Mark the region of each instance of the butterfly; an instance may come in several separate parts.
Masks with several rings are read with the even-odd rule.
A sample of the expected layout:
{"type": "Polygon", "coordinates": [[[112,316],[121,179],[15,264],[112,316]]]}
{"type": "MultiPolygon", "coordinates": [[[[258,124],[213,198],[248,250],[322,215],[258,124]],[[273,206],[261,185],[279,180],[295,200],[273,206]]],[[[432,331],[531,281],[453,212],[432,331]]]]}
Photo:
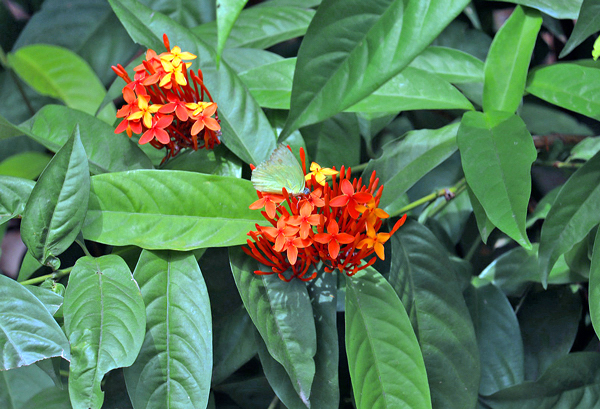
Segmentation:
{"type": "Polygon", "coordinates": [[[260,192],[281,194],[284,187],[290,195],[299,195],[305,193],[305,177],[302,169],[298,161],[291,151],[283,144],[280,144],[272,153],[268,159],[257,166],[252,173],[251,180],[255,189],[260,192]]]}

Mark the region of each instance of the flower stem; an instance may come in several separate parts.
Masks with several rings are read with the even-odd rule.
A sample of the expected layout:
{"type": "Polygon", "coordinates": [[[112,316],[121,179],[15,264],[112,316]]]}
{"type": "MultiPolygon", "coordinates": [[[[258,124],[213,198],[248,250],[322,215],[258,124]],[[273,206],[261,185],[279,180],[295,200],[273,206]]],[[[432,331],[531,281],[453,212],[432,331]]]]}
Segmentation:
{"type": "Polygon", "coordinates": [[[444,197],[449,193],[455,195],[459,193],[459,189],[464,190],[463,187],[465,187],[466,183],[465,179],[463,177],[454,187],[441,189],[435,192],[421,198],[407,205],[400,209],[396,212],[389,215],[392,217],[396,217],[401,215],[413,209],[422,205],[433,201],[440,197],[444,197]]]}
{"type": "Polygon", "coordinates": [[[577,169],[584,165],[585,162],[571,162],[551,161],[537,161],[534,165],[541,166],[546,166],[560,168],[566,168],[577,169]]]}
{"type": "Polygon", "coordinates": [[[51,279],[57,280],[71,273],[72,267],[69,267],[64,269],[56,271],[56,272],[20,282],[23,285],[32,285],[41,283],[50,278],[51,279]]]}

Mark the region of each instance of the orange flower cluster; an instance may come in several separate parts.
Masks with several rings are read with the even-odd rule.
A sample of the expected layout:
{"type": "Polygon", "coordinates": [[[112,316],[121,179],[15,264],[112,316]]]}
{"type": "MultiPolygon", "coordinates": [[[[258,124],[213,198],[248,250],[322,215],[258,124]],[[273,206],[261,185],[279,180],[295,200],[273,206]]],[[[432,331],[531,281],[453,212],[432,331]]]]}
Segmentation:
{"type": "Polygon", "coordinates": [[[157,149],[166,148],[167,152],[164,160],[175,156],[181,149],[190,148],[196,150],[203,147],[209,149],[220,143],[220,124],[216,113],[217,107],[204,84],[201,69],[196,72],[188,69],[192,64],[184,61],[198,58],[189,52],[184,52],[177,46],[171,48],[166,34],[162,37],[167,51],[157,55],[155,51],[148,49],[145,60],[134,69],[134,80],[132,81],[125,70],[120,64],[112,67],[113,71],[127,83],[123,90],[123,95],[126,105],[119,109],[116,116],[123,119],[116,129],[115,133],[126,131],[130,138],[132,133],[141,134],[140,144],[149,143],[157,149]]]}
{"type": "MultiPolygon", "coordinates": [[[[257,191],[259,199],[250,206],[251,209],[265,209],[262,213],[272,226],[256,226],[257,230],[247,233],[253,239],[247,241],[249,247],[242,247],[246,253],[272,270],[268,271],[254,271],[255,275],[276,274],[284,281],[290,281],[296,277],[306,282],[316,277],[316,270],[309,274],[309,269],[315,264],[323,262],[325,272],[331,272],[336,269],[350,276],[376,262],[376,256],[364,263],[364,259],[374,254],[383,260],[385,256],[383,245],[390,237],[406,220],[406,215],[397,221],[389,233],[379,233],[383,220],[390,216],[378,206],[384,186],[378,186],[379,179],[372,173],[368,185],[364,185],[361,178],[351,180],[351,169],[342,167],[339,172],[325,169],[313,163],[310,172],[306,177],[309,193],[292,196],[283,188],[281,195],[257,191]],[[324,175],[332,175],[332,184],[327,183],[324,175]],[[283,274],[291,268],[291,274],[283,274]]],[[[300,154],[304,173],[306,168],[304,152],[301,148],[300,154]]]]}

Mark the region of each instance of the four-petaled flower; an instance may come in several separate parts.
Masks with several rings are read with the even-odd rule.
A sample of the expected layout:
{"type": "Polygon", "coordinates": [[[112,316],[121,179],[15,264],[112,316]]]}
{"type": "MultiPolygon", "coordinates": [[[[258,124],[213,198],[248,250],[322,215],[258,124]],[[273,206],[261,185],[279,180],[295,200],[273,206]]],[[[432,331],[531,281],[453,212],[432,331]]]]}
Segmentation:
{"type": "Polygon", "coordinates": [[[300,238],[305,239],[308,237],[310,232],[312,232],[312,226],[318,226],[321,220],[321,215],[316,214],[312,214],[313,207],[308,201],[304,201],[300,209],[300,213],[298,216],[294,216],[289,219],[289,224],[299,226],[300,238]]]}
{"type": "Polygon", "coordinates": [[[155,138],[161,143],[165,144],[169,143],[170,138],[168,133],[163,129],[170,125],[173,120],[173,116],[169,115],[166,115],[159,118],[154,116],[151,127],[143,134],[139,141],[140,144],[145,144],[151,141],[155,138]]]}
{"type": "Polygon", "coordinates": [[[327,233],[319,233],[314,236],[314,241],[323,244],[328,244],[328,248],[329,254],[332,258],[337,258],[340,248],[340,244],[348,244],[354,242],[354,237],[346,233],[339,233],[339,226],[335,220],[331,220],[327,226],[327,233]]]}

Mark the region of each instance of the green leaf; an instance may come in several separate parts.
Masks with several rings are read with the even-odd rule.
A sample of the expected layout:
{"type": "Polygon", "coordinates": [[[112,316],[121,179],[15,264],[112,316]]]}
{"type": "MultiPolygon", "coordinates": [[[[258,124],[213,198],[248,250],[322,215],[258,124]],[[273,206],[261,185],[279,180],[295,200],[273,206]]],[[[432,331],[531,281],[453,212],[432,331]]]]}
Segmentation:
{"type": "Polygon", "coordinates": [[[57,356],[70,360],[69,344],[62,330],[40,300],[19,283],[3,275],[0,275],[0,297],[3,301],[0,305],[0,314],[3,318],[0,324],[0,348],[3,352],[0,370],[6,370],[29,365],[41,360],[57,356]]]}
{"type": "Polygon", "coordinates": [[[479,351],[481,370],[481,382],[478,390],[481,395],[490,395],[498,391],[523,382],[524,378],[524,359],[523,344],[520,330],[516,315],[507,297],[494,285],[489,284],[480,288],[471,287],[467,290],[466,299],[471,315],[475,329],[479,351]]]}
{"type": "MultiPolygon", "coordinates": [[[[577,19],[581,5],[582,0],[509,0],[513,3],[534,8],[552,17],[559,19],[577,19]]],[[[501,0],[492,0],[496,2],[501,0]]]]}
{"type": "Polygon", "coordinates": [[[0,140],[10,138],[16,136],[22,135],[23,133],[18,127],[14,125],[2,116],[0,114],[0,140]]]}
{"type": "Polygon", "coordinates": [[[33,181],[9,176],[0,176],[0,224],[6,223],[10,219],[21,216],[24,212],[26,203],[35,184],[33,181]]]}
{"type": "Polygon", "coordinates": [[[67,389],[60,389],[57,387],[49,387],[39,392],[26,401],[22,408],[39,408],[43,407],[45,409],[72,409],[67,389]]]}
{"type": "Polygon", "coordinates": [[[600,137],[591,137],[583,140],[573,147],[570,154],[568,161],[579,160],[584,160],[586,161],[592,158],[596,153],[600,152],[600,137]]]}
{"type": "Polygon", "coordinates": [[[263,65],[283,60],[284,58],[269,51],[257,49],[243,48],[237,49],[224,49],[223,58],[230,66],[238,74],[263,65]]]}
{"type": "Polygon", "coordinates": [[[57,257],[71,245],[80,231],[85,217],[88,205],[90,181],[88,162],[79,134],[79,128],[76,127],[71,137],[55,155],[39,178],[30,195],[26,205],[21,226],[22,239],[31,253],[41,263],[56,269],[61,265],[57,257]]]}
{"type": "Polygon", "coordinates": [[[463,95],[446,80],[439,76],[417,68],[407,67],[361,101],[344,110],[348,112],[384,112],[429,109],[457,109],[472,110],[473,106],[463,95]]]}
{"type": "Polygon", "coordinates": [[[346,167],[358,165],[360,161],[360,136],[358,132],[359,128],[355,115],[348,113],[340,113],[317,124],[310,125],[301,129],[301,133],[305,141],[308,154],[311,160],[316,162],[323,167],[329,167],[336,166],[338,170],[342,165],[346,167]],[[345,149],[339,149],[342,145],[345,149]]]}
{"type": "Polygon", "coordinates": [[[529,228],[534,225],[536,221],[545,219],[551,208],[562,186],[557,186],[549,192],[540,200],[536,206],[534,211],[529,215],[527,220],[526,227],[529,228]]]}
{"type": "Polygon", "coordinates": [[[450,2],[434,0],[424,5],[419,2],[406,3],[400,0],[388,0],[375,3],[357,0],[339,1],[325,0],[319,7],[308,29],[298,54],[298,60],[294,78],[290,115],[280,138],[284,138],[294,130],[303,126],[321,121],[355,104],[379,88],[402,70],[409,63],[462,11],[469,1],[459,0],[450,2]]]}
{"type": "Polygon", "coordinates": [[[229,176],[238,178],[242,178],[242,162],[237,157],[224,147],[220,145],[213,150],[201,149],[195,151],[191,150],[187,150],[179,154],[165,163],[160,169],[182,170],[186,171],[223,176],[229,176]]]}
{"type": "Polygon", "coordinates": [[[582,64],[570,63],[559,63],[532,70],[528,77],[526,91],[545,101],[600,121],[600,69],[582,64]]]}
{"type": "Polygon", "coordinates": [[[290,58],[259,66],[240,73],[240,78],[261,107],[277,109],[289,109],[292,86],[292,80],[296,58],[290,58]]]}
{"type": "Polygon", "coordinates": [[[134,276],[140,286],[146,309],[146,334],[141,351],[134,365],[124,370],[128,392],[134,407],[147,408],[189,407],[200,408],[206,407],[208,401],[212,368],[212,343],[210,301],[204,280],[193,253],[161,252],[152,252],[144,250],[135,269],[134,276]]]}
{"type": "Polygon", "coordinates": [[[514,114],[496,112],[492,113],[467,112],[463,117],[457,137],[465,177],[474,194],[485,210],[486,215],[493,224],[524,247],[532,248],[525,230],[527,207],[531,190],[531,166],[537,155],[533,141],[522,120],[514,114]]]}
{"type": "Polygon", "coordinates": [[[152,164],[148,158],[139,148],[136,143],[129,139],[125,134],[115,135],[113,127],[94,117],[87,114],[67,107],[56,105],[46,105],[30,119],[18,126],[22,131],[30,137],[53,151],[57,151],[64,145],[75,128],[79,124],[81,141],[88,155],[90,170],[94,174],[146,168],[152,168],[152,164]]]}
{"type": "Polygon", "coordinates": [[[313,313],[306,285],[300,280],[294,280],[288,283],[280,279],[276,274],[270,275],[257,275],[253,273],[257,266],[256,261],[244,254],[240,247],[230,248],[230,260],[232,272],[241,297],[248,312],[266,345],[271,356],[284,367],[297,393],[302,401],[308,405],[312,385],[315,374],[315,363],[313,359],[316,352],[316,334],[313,313]]]}
{"type": "Polygon", "coordinates": [[[572,347],[578,332],[579,322],[582,310],[582,304],[580,295],[574,292],[567,286],[557,286],[544,291],[529,293],[521,305],[518,315],[523,341],[525,361],[525,380],[534,380],[544,373],[549,366],[559,359],[568,354],[572,347]]]}
{"type": "Polygon", "coordinates": [[[570,177],[559,192],[550,210],[542,227],[539,252],[539,261],[542,283],[546,283],[549,272],[559,257],[569,251],[576,244],[585,238],[592,228],[600,222],[600,154],[596,154],[570,177]]]}
{"type": "Polygon", "coordinates": [[[418,327],[417,335],[424,358],[433,406],[441,408],[458,409],[473,407],[476,402],[480,376],[480,368],[476,338],[471,317],[465,303],[458,281],[458,277],[444,247],[427,228],[415,221],[409,219],[391,238],[393,263],[389,279],[392,286],[401,297],[403,302],[412,299],[416,310],[415,314],[418,327]]]}
{"type": "Polygon", "coordinates": [[[217,34],[218,37],[216,51],[216,60],[218,62],[225,47],[225,44],[230,33],[240,13],[245,6],[248,0],[217,0],[216,5],[216,12],[217,34]]]}
{"type": "Polygon", "coordinates": [[[483,108],[485,112],[500,111],[514,113],[517,109],[521,101],[524,92],[528,69],[536,39],[542,23],[542,18],[538,11],[517,6],[506,22],[495,35],[485,63],[485,74],[483,100],[483,108]]]}
{"type": "Polygon", "coordinates": [[[49,315],[54,315],[59,309],[62,306],[64,297],[49,289],[33,285],[26,285],[25,288],[31,292],[37,299],[41,301],[47,310],[51,314],[49,315]]]}
{"type": "Polygon", "coordinates": [[[546,135],[554,133],[563,133],[573,135],[578,135],[593,136],[594,134],[590,127],[562,109],[543,103],[524,102],[519,111],[519,115],[526,124],[529,131],[532,135],[546,135]]]}
{"type": "Polygon", "coordinates": [[[75,407],[101,408],[104,398],[104,394],[101,389],[101,382],[104,375],[113,369],[132,365],[140,349],[144,336],[145,322],[144,301],[127,265],[119,256],[107,255],[99,258],[85,257],[78,259],[70,275],[64,301],[64,320],[65,330],[71,345],[72,358],[69,373],[69,392],[71,400],[75,407]]]}
{"type": "Polygon", "coordinates": [[[595,0],[583,0],[575,26],[567,42],[561,52],[558,58],[563,58],[590,36],[600,30],[600,4],[595,0]]]}
{"type": "Polygon", "coordinates": [[[41,94],[60,99],[69,107],[94,115],[105,95],[106,91],[96,75],[91,68],[81,57],[67,49],[56,46],[38,44],[20,48],[16,52],[8,54],[8,60],[11,67],[25,82],[41,94]]]}
{"type": "Polygon", "coordinates": [[[156,11],[166,15],[181,25],[189,28],[198,26],[200,24],[214,21],[216,16],[216,2],[213,0],[179,0],[175,2],[168,0],[141,0],[141,2],[156,11]]]}
{"type": "Polygon", "coordinates": [[[476,57],[459,50],[451,48],[435,46],[431,46],[427,48],[412,61],[409,66],[436,75],[445,80],[452,83],[461,83],[482,82],[484,78],[484,63],[476,57]]]}
{"type": "MultiPolygon", "coordinates": [[[[0,371],[0,406],[4,409],[28,409],[36,407],[24,405],[28,400],[39,392],[54,386],[53,382],[49,376],[41,369],[36,364],[27,366],[7,371],[0,371]]],[[[44,405],[43,408],[55,409],[44,405]]]]}
{"type": "Polygon", "coordinates": [[[485,210],[473,192],[471,188],[467,184],[467,190],[476,220],[477,225],[482,241],[486,243],[489,236],[496,226],[491,222],[487,215],[485,210]]]}
{"type": "Polygon", "coordinates": [[[599,240],[600,232],[600,228],[596,234],[593,249],[590,271],[589,284],[589,307],[591,322],[597,335],[600,333],[600,238],[599,240]]]}
{"type": "Polygon", "coordinates": [[[222,247],[246,243],[247,232],[254,229],[256,223],[266,223],[259,211],[250,210],[248,206],[256,200],[256,192],[249,180],[180,171],[156,170],[137,170],[133,171],[97,175],[92,178],[89,208],[83,227],[83,232],[86,239],[112,245],[133,245],[149,249],[189,250],[206,247],[222,247]]]}
{"type": "Polygon", "coordinates": [[[39,262],[30,252],[26,252],[24,256],[20,267],[18,276],[17,281],[21,282],[29,278],[39,269],[43,267],[39,262]]]}
{"type": "Polygon", "coordinates": [[[373,171],[376,171],[384,190],[381,198],[380,207],[390,214],[397,212],[404,203],[402,195],[426,174],[449,157],[457,150],[456,135],[459,128],[459,124],[452,124],[432,131],[428,129],[408,132],[404,138],[389,143],[383,147],[383,155],[375,160],[371,160],[363,173],[363,179],[368,179],[373,171]]]}
{"type": "Polygon", "coordinates": [[[158,52],[163,49],[161,42],[163,33],[168,33],[171,46],[178,45],[182,50],[190,52],[198,56],[199,67],[202,71],[204,83],[219,107],[219,116],[222,128],[222,140],[225,145],[246,163],[258,164],[266,160],[275,148],[276,142],[275,134],[263,112],[247,90],[239,78],[226,62],[222,61],[217,71],[215,64],[216,57],[213,50],[191,32],[165,16],[133,0],[109,0],[113,9],[134,40],[158,52]]]}
{"type": "Polygon", "coordinates": [[[0,163],[0,175],[4,175],[34,180],[40,175],[52,157],[45,153],[33,151],[27,151],[11,156],[0,163]]]}
{"type": "Polygon", "coordinates": [[[357,409],[398,408],[431,408],[431,398],[427,382],[427,375],[418,342],[405,309],[389,283],[374,269],[368,268],[346,280],[345,308],[346,312],[346,350],[356,405],[357,409]]]}
{"type": "Polygon", "coordinates": [[[556,362],[535,382],[526,382],[500,391],[489,397],[481,398],[492,409],[561,409],[565,408],[574,409],[583,409],[592,408],[597,405],[597,398],[600,387],[600,355],[596,352],[577,352],[565,356],[556,362]]]}
{"type": "MultiPolygon", "coordinates": [[[[306,5],[286,6],[252,7],[242,10],[232,29],[225,45],[226,49],[239,48],[252,48],[265,49],[282,42],[304,35],[315,12],[314,10],[301,8],[306,5]]],[[[214,22],[201,25],[192,30],[197,36],[210,45],[217,44],[217,26],[214,22]]]]}

